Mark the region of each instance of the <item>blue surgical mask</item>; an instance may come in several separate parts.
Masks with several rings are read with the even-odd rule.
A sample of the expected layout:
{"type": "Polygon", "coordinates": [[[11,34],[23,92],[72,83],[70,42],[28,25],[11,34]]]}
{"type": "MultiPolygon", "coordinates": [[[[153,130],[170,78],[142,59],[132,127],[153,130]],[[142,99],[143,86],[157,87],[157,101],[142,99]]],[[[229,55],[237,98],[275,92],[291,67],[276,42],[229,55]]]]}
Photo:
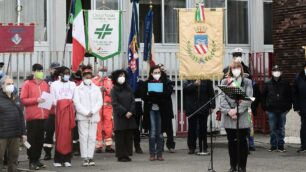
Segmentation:
{"type": "Polygon", "coordinates": [[[0,71],[0,78],[2,78],[4,74],[4,73],[1,69],[0,71]]]}

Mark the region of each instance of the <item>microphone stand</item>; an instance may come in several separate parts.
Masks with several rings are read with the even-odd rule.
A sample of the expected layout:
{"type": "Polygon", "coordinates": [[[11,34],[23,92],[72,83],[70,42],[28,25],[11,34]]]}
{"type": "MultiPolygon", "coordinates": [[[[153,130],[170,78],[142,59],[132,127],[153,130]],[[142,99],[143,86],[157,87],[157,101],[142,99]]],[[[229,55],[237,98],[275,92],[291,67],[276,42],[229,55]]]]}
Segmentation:
{"type": "MultiPolygon", "coordinates": [[[[211,165],[210,163],[210,168],[208,168],[208,172],[217,172],[214,170],[213,163],[213,137],[212,126],[213,120],[211,110],[210,111],[210,133],[211,131],[210,135],[211,139],[210,137],[211,142],[210,144],[211,150],[210,157],[211,159],[210,161],[211,165]]],[[[219,93],[212,98],[206,103],[199,108],[197,110],[187,117],[187,118],[191,118],[192,117],[208,105],[210,105],[212,101],[214,101],[218,96],[222,94],[222,91],[219,92],[221,93],[219,93]]]]}

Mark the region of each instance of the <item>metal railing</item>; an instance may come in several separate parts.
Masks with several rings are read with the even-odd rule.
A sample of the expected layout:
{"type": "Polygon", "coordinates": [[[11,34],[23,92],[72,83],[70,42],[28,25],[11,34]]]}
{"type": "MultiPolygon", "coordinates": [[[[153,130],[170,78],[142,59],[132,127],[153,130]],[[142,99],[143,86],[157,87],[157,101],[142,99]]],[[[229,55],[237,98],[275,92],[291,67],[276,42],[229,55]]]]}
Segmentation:
{"type": "MultiPolygon", "coordinates": [[[[34,53],[0,53],[0,60],[10,65],[7,65],[8,74],[12,76],[16,82],[16,85],[19,89],[21,86],[27,75],[31,74],[31,68],[33,64],[38,63],[43,64],[45,74],[49,74],[48,69],[52,62],[58,62],[66,66],[71,67],[71,54],[72,56],[71,48],[69,48],[65,53],[61,51],[36,50],[34,53]]],[[[173,109],[175,118],[173,121],[175,131],[182,133],[185,132],[188,127],[188,123],[182,112],[184,112],[183,101],[183,81],[179,77],[179,72],[178,47],[170,47],[168,48],[163,48],[159,49],[155,48],[154,59],[157,64],[162,63],[165,67],[166,71],[169,76],[171,80],[175,82],[174,92],[172,96],[173,102],[173,109]]],[[[112,58],[102,61],[96,59],[91,57],[84,60],[84,64],[92,64],[96,72],[100,65],[108,66],[108,71],[109,73],[114,70],[128,67],[127,66],[127,56],[126,52],[122,52],[121,54],[112,58]]],[[[140,78],[144,80],[147,78],[149,67],[149,65],[140,58],[139,61],[140,78]]],[[[224,67],[230,63],[231,59],[230,50],[226,50],[224,60],[224,67]]],[[[220,82],[221,78],[213,78],[215,91],[217,86],[220,82]]],[[[214,130],[220,130],[220,124],[217,120],[213,124],[214,130]]],[[[248,52],[243,55],[244,62],[249,63],[249,56],[248,52]]],[[[139,56],[142,57],[143,53],[142,48],[139,56]]],[[[217,107],[220,105],[217,97],[217,107]]],[[[215,111],[213,114],[213,119],[215,119],[215,111]]]]}

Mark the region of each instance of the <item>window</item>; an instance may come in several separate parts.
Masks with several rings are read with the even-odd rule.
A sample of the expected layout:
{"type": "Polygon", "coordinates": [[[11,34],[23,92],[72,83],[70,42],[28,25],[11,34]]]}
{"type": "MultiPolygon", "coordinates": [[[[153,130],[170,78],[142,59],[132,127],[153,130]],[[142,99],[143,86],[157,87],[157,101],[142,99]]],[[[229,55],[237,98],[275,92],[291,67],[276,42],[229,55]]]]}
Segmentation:
{"type": "MultiPolygon", "coordinates": [[[[47,11],[48,1],[46,0],[29,0],[25,1],[21,1],[22,9],[20,18],[20,22],[23,23],[27,24],[31,23],[35,23],[35,41],[47,41],[47,11]]],[[[16,12],[17,2],[14,0],[0,0],[0,23],[17,23],[17,10],[16,12]]]]}
{"type": "MultiPolygon", "coordinates": [[[[153,22],[153,26],[154,38],[156,43],[178,43],[178,20],[177,11],[173,9],[176,8],[185,8],[186,6],[186,0],[152,0],[153,11],[154,13],[153,22]]],[[[144,23],[145,17],[148,11],[150,6],[149,1],[140,1],[139,4],[139,15],[140,41],[143,42],[144,27],[144,23]]]]}
{"type": "MultiPolygon", "coordinates": [[[[162,4],[161,0],[152,0],[153,17],[153,27],[154,39],[155,43],[161,43],[162,41],[162,4]]],[[[139,32],[140,40],[141,44],[143,42],[144,32],[144,27],[145,19],[146,15],[149,10],[150,6],[149,1],[139,1],[139,32]]]]}
{"type": "Polygon", "coordinates": [[[272,2],[264,2],[264,42],[265,46],[267,44],[272,44],[272,2]]]}
{"type": "Polygon", "coordinates": [[[227,29],[228,37],[228,44],[248,44],[249,42],[249,35],[248,14],[248,1],[246,0],[228,0],[227,3],[227,23],[228,31],[227,29]]]}
{"type": "MultiPolygon", "coordinates": [[[[70,10],[72,9],[70,9],[71,1],[73,0],[66,0],[66,23],[68,22],[70,14],[70,10]]],[[[89,0],[81,0],[82,2],[82,6],[84,10],[90,10],[91,8],[91,1],[89,0]]],[[[67,43],[72,43],[72,26],[70,23],[70,29],[68,31],[67,39],[67,43]]]]}
{"type": "Polygon", "coordinates": [[[99,10],[103,9],[103,2],[105,3],[105,7],[110,9],[114,10],[118,9],[118,1],[114,0],[96,0],[96,9],[99,10]]]}
{"type": "Polygon", "coordinates": [[[225,6],[225,0],[204,0],[205,7],[208,8],[224,8],[225,6]]]}

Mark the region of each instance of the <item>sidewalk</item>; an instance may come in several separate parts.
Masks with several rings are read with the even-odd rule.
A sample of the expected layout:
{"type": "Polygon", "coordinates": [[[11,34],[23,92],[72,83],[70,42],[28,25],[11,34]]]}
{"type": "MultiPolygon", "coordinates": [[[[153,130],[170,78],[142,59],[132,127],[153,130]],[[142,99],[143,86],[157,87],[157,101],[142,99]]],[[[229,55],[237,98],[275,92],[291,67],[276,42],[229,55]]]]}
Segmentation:
{"type": "MultiPolygon", "coordinates": [[[[145,154],[134,154],[132,158],[133,161],[128,163],[117,162],[114,154],[104,153],[95,155],[96,167],[81,167],[82,159],[79,157],[74,157],[72,161],[72,168],[54,168],[52,165],[52,161],[44,161],[49,166],[43,171],[74,172],[87,172],[85,171],[94,172],[105,171],[120,172],[124,171],[131,172],[197,172],[202,171],[206,172],[210,164],[210,156],[204,156],[188,155],[187,153],[186,138],[176,138],[176,153],[171,153],[165,152],[164,155],[165,161],[161,162],[157,161],[151,162],[149,161],[148,144],[148,139],[143,139],[141,144],[145,154]]],[[[255,139],[256,145],[257,146],[256,151],[251,154],[248,159],[247,170],[249,172],[306,172],[306,154],[301,154],[295,153],[299,145],[293,144],[286,144],[287,152],[284,153],[275,152],[271,153],[266,150],[269,148],[269,136],[258,135],[255,139]]],[[[214,156],[214,169],[218,172],[226,172],[229,168],[229,158],[227,150],[227,142],[225,136],[219,136],[213,139],[215,143],[214,156]]],[[[20,160],[23,161],[20,166],[22,168],[28,168],[28,163],[25,151],[21,151],[20,160]]],[[[210,143],[210,138],[208,142],[210,143]]]]}

